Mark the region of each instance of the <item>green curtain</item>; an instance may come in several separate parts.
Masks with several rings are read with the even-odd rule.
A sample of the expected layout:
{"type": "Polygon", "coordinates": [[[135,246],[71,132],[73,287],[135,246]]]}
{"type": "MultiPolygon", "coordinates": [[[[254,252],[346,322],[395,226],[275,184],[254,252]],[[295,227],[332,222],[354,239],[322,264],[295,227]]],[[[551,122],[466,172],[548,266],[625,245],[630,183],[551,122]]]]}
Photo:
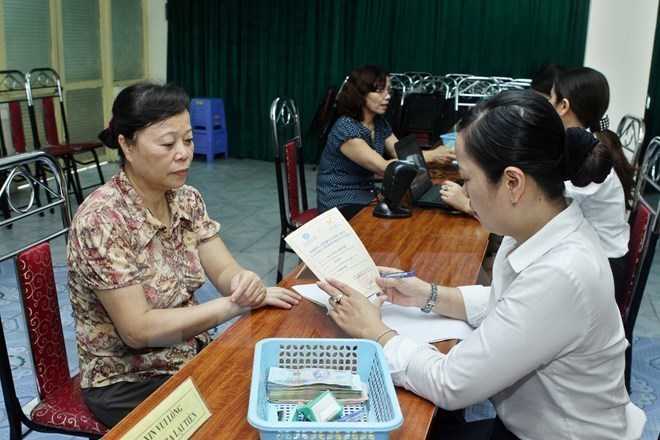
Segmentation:
{"type": "Polygon", "coordinates": [[[644,144],[644,148],[654,136],[660,136],[660,46],[660,15],[660,9],[659,9],[657,18],[650,74],[648,90],[649,104],[646,109],[644,118],[646,126],[646,130],[644,144]]]}
{"type": "MultiPolygon", "coordinates": [[[[192,97],[222,97],[225,103],[230,153],[234,157],[272,160],[269,115],[270,103],[278,96],[287,95],[295,98],[299,106],[303,136],[308,127],[318,104],[331,84],[339,86],[352,68],[363,63],[377,64],[392,72],[423,71],[435,74],[456,73],[496,76],[529,77],[544,64],[553,62],[568,65],[583,65],[589,5],[589,0],[369,0],[321,0],[311,1],[289,0],[168,0],[168,80],[182,85],[192,97]]],[[[316,157],[316,145],[305,144],[305,160],[311,163],[316,157]]]]}

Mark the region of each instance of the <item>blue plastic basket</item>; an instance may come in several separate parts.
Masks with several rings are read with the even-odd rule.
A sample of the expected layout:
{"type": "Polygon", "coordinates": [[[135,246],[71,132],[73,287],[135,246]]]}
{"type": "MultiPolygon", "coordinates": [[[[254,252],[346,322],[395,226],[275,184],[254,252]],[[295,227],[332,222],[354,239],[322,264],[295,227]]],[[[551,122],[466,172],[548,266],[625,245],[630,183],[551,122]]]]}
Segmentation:
{"type": "Polygon", "coordinates": [[[454,149],[455,147],[455,141],[457,136],[457,132],[450,132],[452,133],[448,133],[440,135],[441,140],[442,138],[443,144],[444,146],[450,149],[454,149]]]}
{"type": "Polygon", "coordinates": [[[272,338],[262,340],[256,344],[255,349],[248,414],[248,422],[260,431],[260,439],[359,440],[388,439],[391,431],[402,425],[403,418],[395,391],[381,346],[373,341],[360,339],[322,339],[272,338]],[[357,421],[343,422],[312,422],[288,421],[295,410],[296,404],[276,404],[268,401],[266,389],[268,370],[272,366],[287,368],[322,368],[346,370],[359,374],[362,381],[366,384],[369,400],[359,405],[344,405],[343,416],[364,409],[365,413],[357,421]],[[283,411],[285,421],[269,421],[267,415],[273,411],[283,411]]]}

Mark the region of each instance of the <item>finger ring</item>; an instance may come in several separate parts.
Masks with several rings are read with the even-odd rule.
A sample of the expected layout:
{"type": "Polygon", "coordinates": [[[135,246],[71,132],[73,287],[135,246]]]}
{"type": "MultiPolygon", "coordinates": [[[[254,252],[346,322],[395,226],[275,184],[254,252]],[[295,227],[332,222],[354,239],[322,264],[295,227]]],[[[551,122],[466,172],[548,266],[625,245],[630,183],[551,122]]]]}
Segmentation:
{"type": "Polygon", "coordinates": [[[447,186],[442,185],[441,188],[441,190],[447,190],[447,186]]]}
{"type": "Polygon", "coordinates": [[[344,295],[342,294],[340,294],[333,298],[333,299],[335,303],[339,304],[344,295]]]}

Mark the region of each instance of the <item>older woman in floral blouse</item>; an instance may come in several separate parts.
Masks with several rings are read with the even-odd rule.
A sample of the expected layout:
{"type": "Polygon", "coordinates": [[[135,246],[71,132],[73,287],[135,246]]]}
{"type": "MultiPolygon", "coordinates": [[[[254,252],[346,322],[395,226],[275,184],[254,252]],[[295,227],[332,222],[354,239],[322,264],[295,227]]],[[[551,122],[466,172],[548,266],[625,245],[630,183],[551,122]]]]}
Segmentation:
{"type": "Polygon", "coordinates": [[[197,190],[184,184],[193,155],[193,137],[188,109],[189,99],[183,90],[175,86],[141,83],[128,86],[115,99],[112,122],[99,136],[108,147],[118,148],[122,168],[109,182],[91,194],[79,208],[74,218],[68,241],[69,291],[75,317],[83,394],[91,410],[106,424],[113,426],[209,343],[208,330],[251,309],[268,305],[287,308],[298,303],[300,296],[282,288],[266,288],[256,274],[241,267],[231,255],[219,236],[220,225],[209,218],[203,201],[197,190]],[[205,281],[205,274],[224,296],[202,304],[197,303],[194,293],[205,281]]]}

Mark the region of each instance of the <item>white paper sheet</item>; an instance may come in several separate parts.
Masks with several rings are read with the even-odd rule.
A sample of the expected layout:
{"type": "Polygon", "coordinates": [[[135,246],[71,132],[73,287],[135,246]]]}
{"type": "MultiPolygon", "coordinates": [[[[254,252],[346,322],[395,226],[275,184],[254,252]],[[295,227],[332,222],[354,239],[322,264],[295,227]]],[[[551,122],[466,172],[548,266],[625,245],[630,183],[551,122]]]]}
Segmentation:
{"type": "MultiPolygon", "coordinates": [[[[397,331],[399,334],[409,336],[429,342],[434,342],[451,339],[464,339],[475,330],[464,321],[444,317],[433,313],[427,314],[416,308],[399,306],[386,302],[382,307],[382,319],[387,326],[397,331]]],[[[325,306],[329,312],[332,307],[329,296],[315,284],[306,284],[293,286],[296,291],[304,297],[318,305],[325,306]]],[[[373,296],[372,301],[377,297],[373,296]]]]}
{"type": "Polygon", "coordinates": [[[373,280],[380,275],[371,257],[358,236],[336,207],[311,220],[289,234],[285,239],[288,244],[305,263],[319,280],[333,278],[343,282],[368,297],[376,294],[380,289],[373,280]]]}

